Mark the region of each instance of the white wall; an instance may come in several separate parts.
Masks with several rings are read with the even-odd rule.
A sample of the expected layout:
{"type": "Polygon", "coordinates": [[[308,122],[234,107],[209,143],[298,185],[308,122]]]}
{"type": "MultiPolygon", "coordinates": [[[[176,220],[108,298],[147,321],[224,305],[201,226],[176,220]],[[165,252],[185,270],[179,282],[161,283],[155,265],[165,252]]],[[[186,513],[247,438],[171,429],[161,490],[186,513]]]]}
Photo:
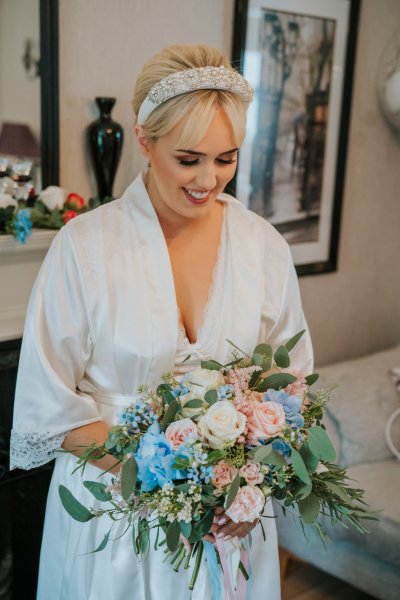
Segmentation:
{"type": "MultiPolygon", "coordinates": [[[[379,55],[400,22],[400,0],[363,0],[357,53],[346,178],[344,194],[338,269],[336,273],[300,278],[304,306],[314,342],[317,363],[321,364],[367,353],[400,343],[400,197],[400,137],[389,130],[378,109],[375,90],[376,70],[379,55]]],[[[172,43],[203,42],[213,44],[230,54],[234,0],[60,0],[61,184],[87,197],[95,191],[85,150],[85,127],[97,116],[92,100],[96,95],[112,95],[118,99],[112,115],[124,127],[126,140],[114,191],[118,196],[139,170],[141,162],[133,141],[130,103],[135,79],[143,62],[163,46],[172,43]]]]}
{"type": "Polygon", "coordinates": [[[25,72],[22,62],[25,39],[31,39],[36,43],[37,57],[39,56],[39,0],[0,0],[0,126],[4,120],[28,124],[40,140],[40,78],[30,81],[25,72]]]}
{"type": "Polygon", "coordinates": [[[93,100],[96,96],[112,96],[118,98],[111,116],[124,127],[125,138],[123,152],[114,187],[114,195],[119,195],[140,170],[142,164],[133,139],[133,113],[131,105],[135,80],[144,62],[164,46],[173,43],[208,43],[230,53],[231,22],[233,6],[230,0],[60,0],[60,44],[61,180],[63,185],[88,197],[97,192],[87,153],[85,131],[88,124],[99,115],[93,100]]]}

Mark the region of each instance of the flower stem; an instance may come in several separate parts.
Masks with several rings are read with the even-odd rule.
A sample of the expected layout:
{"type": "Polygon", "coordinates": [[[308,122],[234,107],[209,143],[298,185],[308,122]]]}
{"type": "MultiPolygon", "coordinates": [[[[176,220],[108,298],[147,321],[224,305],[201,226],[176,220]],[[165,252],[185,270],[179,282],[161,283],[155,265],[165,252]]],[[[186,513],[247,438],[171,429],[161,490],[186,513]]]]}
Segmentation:
{"type": "Polygon", "coordinates": [[[200,542],[197,542],[198,546],[197,554],[192,576],[189,586],[189,590],[193,590],[196,582],[201,563],[203,552],[203,544],[200,540],[200,542]]]}

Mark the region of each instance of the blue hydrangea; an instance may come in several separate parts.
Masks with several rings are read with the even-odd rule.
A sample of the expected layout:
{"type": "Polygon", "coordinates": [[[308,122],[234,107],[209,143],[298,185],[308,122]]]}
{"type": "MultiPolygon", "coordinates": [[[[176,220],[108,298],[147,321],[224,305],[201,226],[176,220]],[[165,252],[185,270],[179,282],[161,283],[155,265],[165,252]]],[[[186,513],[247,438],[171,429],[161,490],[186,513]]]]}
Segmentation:
{"type": "Polygon", "coordinates": [[[217,391],[218,395],[218,399],[222,400],[224,399],[228,399],[232,397],[233,390],[233,386],[228,384],[219,386],[217,391]]]}
{"type": "Polygon", "coordinates": [[[302,405],[302,401],[300,397],[296,396],[291,396],[282,390],[277,391],[272,389],[269,389],[264,395],[264,401],[270,401],[281,404],[285,413],[286,423],[292,426],[299,428],[303,427],[304,423],[304,418],[300,413],[302,405]]]}
{"type": "Polygon", "coordinates": [[[15,235],[17,239],[21,244],[25,244],[30,236],[32,231],[32,226],[29,209],[25,208],[18,211],[15,217],[14,223],[15,235]]]}
{"type": "Polygon", "coordinates": [[[289,458],[289,457],[291,453],[291,448],[289,444],[283,440],[282,439],[278,439],[273,442],[272,445],[273,450],[274,450],[285,457],[285,458],[289,458]]]}
{"type": "Polygon", "coordinates": [[[160,488],[166,483],[170,483],[176,479],[182,479],[186,477],[187,473],[174,468],[176,457],[178,453],[174,453],[171,446],[164,433],[160,433],[160,425],[156,420],[141,438],[135,457],[138,465],[138,480],[141,481],[141,489],[145,492],[151,491],[158,486],[160,488]]]}

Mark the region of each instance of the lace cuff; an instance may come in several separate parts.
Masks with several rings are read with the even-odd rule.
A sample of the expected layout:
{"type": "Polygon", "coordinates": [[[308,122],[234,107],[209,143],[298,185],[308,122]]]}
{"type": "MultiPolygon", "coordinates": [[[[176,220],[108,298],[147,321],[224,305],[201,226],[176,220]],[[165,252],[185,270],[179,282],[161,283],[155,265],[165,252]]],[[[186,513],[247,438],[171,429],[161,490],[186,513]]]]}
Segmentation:
{"type": "Polygon", "coordinates": [[[11,431],[10,448],[10,470],[17,468],[26,470],[41,466],[49,462],[56,457],[56,451],[60,449],[63,442],[68,432],[55,434],[43,431],[41,432],[33,431],[22,432],[14,429],[11,431]]]}

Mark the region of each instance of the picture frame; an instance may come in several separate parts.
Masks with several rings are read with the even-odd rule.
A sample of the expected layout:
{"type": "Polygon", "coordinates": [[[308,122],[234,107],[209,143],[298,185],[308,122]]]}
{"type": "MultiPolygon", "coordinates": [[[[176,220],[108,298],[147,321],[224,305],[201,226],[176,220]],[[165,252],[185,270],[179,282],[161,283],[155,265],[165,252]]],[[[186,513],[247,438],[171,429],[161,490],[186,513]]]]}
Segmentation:
{"type": "Polygon", "coordinates": [[[353,74],[360,0],[235,0],[232,63],[255,89],[254,99],[248,110],[247,133],[239,154],[237,172],[233,185],[235,194],[248,207],[270,221],[288,240],[299,276],[336,271],[337,267],[341,208],[344,184],[353,74]]]}

